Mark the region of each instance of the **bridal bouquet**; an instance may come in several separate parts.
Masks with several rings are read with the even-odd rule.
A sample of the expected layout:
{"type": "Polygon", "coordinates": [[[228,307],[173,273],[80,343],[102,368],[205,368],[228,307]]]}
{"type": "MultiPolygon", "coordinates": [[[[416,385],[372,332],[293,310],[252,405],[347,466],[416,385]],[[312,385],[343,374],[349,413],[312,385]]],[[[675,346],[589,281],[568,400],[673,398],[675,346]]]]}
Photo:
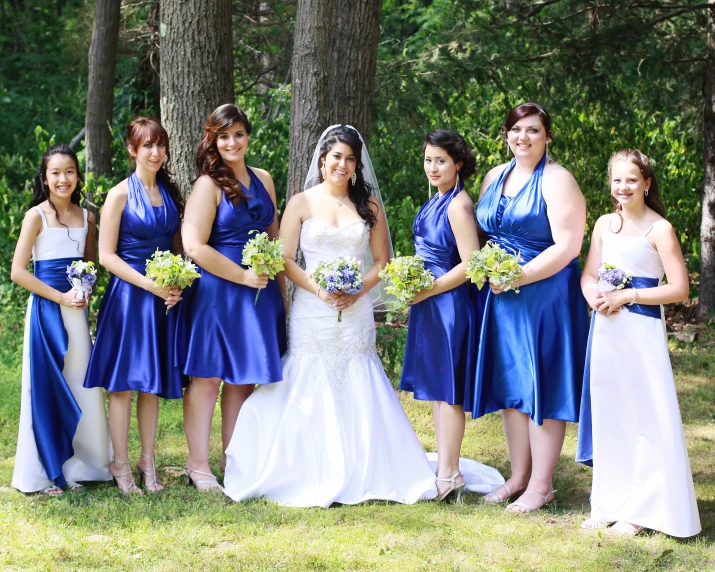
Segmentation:
{"type": "MultiPolygon", "coordinates": [[[[481,250],[473,251],[470,255],[466,268],[466,274],[480,290],[488,280],[492,285],[504,287],[504,291],[510,290],[519,279],[522,271],[520,266],[521,258],[519,254],[513,255],[492,241],[488,241],[481,250]]],[[[517,287],[514,292],[520,293],[517,287]]]]}
{"type": "MultiPolygon", "coordinates": [[[[183,289],[190,285],[195,278],[200,278],[196,265],[187,258],[173,254],[169,251],[160,251],[157,249],[153,254],[151,259],[146,261],[146,276],[152,280],[160,287],[164,286],[183,289]]],[[[168,315],[169,308],[166,310],[168,315]]]]}
{"type": "Polygon", "coordinates": [[[632,277],[630,274],[610,264],[603,262],[601,266],[598,270],[598,291],[602,293],[622,289],[631,281],[632,277]]]}
{"type": "Polygon", "coordinates": [[[394,296],[403,303],[413,302],[417,293],[423,290],[432,288],[435,280],[433,273],[425,267],[423,258],[419,256],[403,256],[392,259],[379,273],[379,277],[387,282],[386,292],[394,296]]]}
{"type": "MultiPolygon", "coordinates": [[[[341,293],[354,294],[360,292],[363,286],[363,276],[360,270],[358,262],[355,258],[344,257],[336,259],[321,261],[311,274],[311,278],[323,289],[330,294],[341,293]]],[[[342,322],[342,311],[338,312],[338,322],[342,322]]]]}
{"type": "MultiPolygon", "coordinates": [[[[257,235],[245,244],[242,254],[242,264],[252,269],[255,274],[267,274],[270,279],[274,279],[276,274],[284,270],[284,260],[282,256],[284,249],[284,239],[278,238],[271,240],[266,232],[257,235]]],[[[261,291],[259,288],[253,301],[255,306],[261,291]]],[[[248,233],[253,233],[258,231],[253,230],[248,233]]]]}
{"type": "Polygon", "coordinates": [[[96,267],[92,261],[77,260],[67,266],[67,276],[69,281],[72,286],[72,290],[75,291],[75,299],[87,300],[92,292],[97,280],[96,275],[96,267]]]}

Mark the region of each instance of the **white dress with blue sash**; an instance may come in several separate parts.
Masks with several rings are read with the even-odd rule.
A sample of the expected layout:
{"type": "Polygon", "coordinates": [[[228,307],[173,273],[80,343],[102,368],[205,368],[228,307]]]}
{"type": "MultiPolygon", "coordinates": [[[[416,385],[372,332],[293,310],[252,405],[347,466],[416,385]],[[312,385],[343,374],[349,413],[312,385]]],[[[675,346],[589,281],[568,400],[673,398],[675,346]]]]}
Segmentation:
{"type": "MultiPolygon", "coordinates": [[[[62,374],[81,413],[71,444],[74,454],[61,465],[61,475],[67,482],[104,481],[111,479],[108,466],[111,456],[111,448],[102,389],[84,389],[83,383],[92,346],[87,319],[87,311],[60,306],[62,322],[67,335],[67,346],[62,374]]],[[[32,363],[30,359],[31,343],[31,325],[35,296],[31,295],[28,301],[24,334],[20,420],[12,486],[25,493],[40,491],[52,485],[53,481],[48,476],[39,451],[33,424],[32,385],[31,381],[32,363]]],[[[82,228],[48,228],[44,213],[37,208],[42,218],[43,230],[37,237],[33,249],[33,258],[35,262],[83,257],[87,233],[87,210],[84,211],[85,223],[82,228]]],[[[67,291],[72,286],[67,281],[67,291]]]]}

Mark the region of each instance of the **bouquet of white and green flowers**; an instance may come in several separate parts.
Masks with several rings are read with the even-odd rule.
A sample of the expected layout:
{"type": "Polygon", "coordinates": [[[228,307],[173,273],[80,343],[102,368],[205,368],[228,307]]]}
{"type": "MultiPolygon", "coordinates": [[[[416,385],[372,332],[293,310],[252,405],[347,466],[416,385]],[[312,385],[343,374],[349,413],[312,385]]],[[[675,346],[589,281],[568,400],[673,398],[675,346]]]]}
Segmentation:
{"type": "Polygon", "coordinates": [[[425,267],[423,257],[418,256],[403,256],[392,259],[379,273],[379,277],[389,284],[385,288],[387,293],[393,295],[404,304],[411,302],[415,299],[417,293],[423,290],[432,288],[435,280],[433,273],[425,267]]]}
{"type": "MultiPolygon", "coordinates": [[[[481,250],[473,251],[470,255],[466,268],[466,275],[472,282],[477,284],[479,291],[488,280],[493,285],[503,287],[504,291],[511,290],[521,276],[522,268],[519,264],[522,260],[519,254],[511,254],[494,242],[488,241],[481,250]]],[[[514,292],[520,293],[517,287],[514,292]]]]}
{"type": "MultiPolygon", "coordinates": [[[[252,269],[256,275],[267,274],[270,279],[274,279],[277,274],[284,270],[284,260],[282,256],[284,251],[284,239],[278,238],[271,240],[266,232],[262,232],[247,242],[244,247],[242,254],[242,264],[252,269]]],[[[254,305],[256,305],[261,290],[258,289],[254,301],[254,305]]],[[[254,230],[248,233],[250,234],[257,232],[254,230]]]]}
{"type": "MultiPolygon", "coordinates": [[[[155,282],[158,286],[184,289],[192,283],[194,279],[200,278],[196,265],[191,262],[188,258],[173,254],[169,251],[160,251],[157,249],[149,260],[146,261],[146,276],[155,282]]],[[[168,314],[169,308],[166,309],[168,314]]]]}
{"type": "MultiPolygon", "coordinates": [[[[354,294],[360,292],[363,287],[363,276],[356,258],[343,257],[337,259],[321,261],[311,274],[311,278],[323,289],[330,294],[343,292],[349,294],[354,294]]],[[[338,322],[342,322],[342,311],[338,312],[338,322]]]]}

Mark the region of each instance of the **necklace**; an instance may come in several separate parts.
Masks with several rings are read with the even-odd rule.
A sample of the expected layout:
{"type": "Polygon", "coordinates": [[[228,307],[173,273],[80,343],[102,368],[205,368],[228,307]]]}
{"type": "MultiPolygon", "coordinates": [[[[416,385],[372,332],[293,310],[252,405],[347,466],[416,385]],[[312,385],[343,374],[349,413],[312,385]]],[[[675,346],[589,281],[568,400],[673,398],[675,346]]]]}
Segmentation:
{"type": "Polygon", "coordinates": [[[343,206],[343,200],[348,197],[348,193],[343,196],[339,198],[337,197],[335,197],[329,193],[326,193],[326,195],[333,199],[337,201],[338,206],[343,206]]]}

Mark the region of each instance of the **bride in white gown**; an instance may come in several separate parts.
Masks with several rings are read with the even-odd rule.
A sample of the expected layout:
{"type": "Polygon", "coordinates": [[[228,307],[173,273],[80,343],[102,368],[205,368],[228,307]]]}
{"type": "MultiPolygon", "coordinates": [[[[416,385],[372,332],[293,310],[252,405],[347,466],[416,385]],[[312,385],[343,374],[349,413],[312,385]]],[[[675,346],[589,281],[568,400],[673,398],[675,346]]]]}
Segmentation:
{"type": "MultiPolygon", "coordinates": [[[[434,472],[383,369],[375,344],[375,329],[370,289],[378,290],[378,270],[390,257],[389,235],[376,184],[366,186],[363,164],[370,179],[375,178],[360,136],[352,127],[334,126],[322,134],[306,183],[306,191],[293,197],[286,207],[281,226],[281,235],[285,240],[286,274],[297,286],[291,313],[288,350],[283,359],[283,381],[258,387],[243,405],[226,456],[225,493],[236,501],[264,496],[283,505],[328,507],[333,503],[354,504],[376,498],[410,504],[436,495],[434,472]],[[358,295],[331,295],[320,289],[308,275],[321,261],[345,256],[363,260],[364,288],[358,295]],[[305,272],[294,260],[299,244],[305,258],[305,272]],[[338,311],[342,310],[342,322],[338,322],[338,311]]],[[[497,472],[473,462],[486,470],[479,482],[486,483],[484,493],[503,480],[497,472]]]]}

